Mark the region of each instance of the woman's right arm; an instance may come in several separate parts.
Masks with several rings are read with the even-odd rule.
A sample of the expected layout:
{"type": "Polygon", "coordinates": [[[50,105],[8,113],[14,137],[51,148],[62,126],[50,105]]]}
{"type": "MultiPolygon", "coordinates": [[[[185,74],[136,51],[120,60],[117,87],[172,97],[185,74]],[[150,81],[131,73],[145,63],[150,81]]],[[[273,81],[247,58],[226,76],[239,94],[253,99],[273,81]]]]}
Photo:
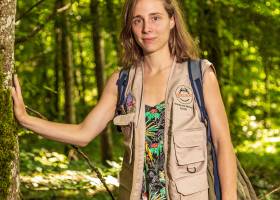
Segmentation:
{"type": "Polygon", "coordinates": [[[16,75],[14,77],[14,86],[11,90],[14,103],[14,112],[15,116],[19,122],[22,126],[35,132],[44,137],[52,140],[59,141],[65,143],[72,144],[80,146],[85,146],[101,132],[107,126],[108,122],[112,120],[114,116],[117,99],[117,88],[116,81],[117,81],[119,72],[114,72],[107,82],[100,99],[97,104],[80,124],[67,124],[54,122],[28,115],[25,108],[24,102],[22,97],[20,85],[18,79],[16,75]]]}

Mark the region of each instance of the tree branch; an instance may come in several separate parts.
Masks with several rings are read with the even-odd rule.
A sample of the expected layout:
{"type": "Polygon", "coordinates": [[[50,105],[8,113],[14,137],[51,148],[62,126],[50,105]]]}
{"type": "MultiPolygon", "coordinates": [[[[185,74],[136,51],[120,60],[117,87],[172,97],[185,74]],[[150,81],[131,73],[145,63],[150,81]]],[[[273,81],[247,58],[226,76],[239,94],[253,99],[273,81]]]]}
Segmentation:
{"type": "Polygon", "coordinates": [[[279,186],[276,188],[264,195],[264,199],[269,198],[267,197],[274,193],[280,190],[280,186],[279,186]]]}
{"type": "Polygon", "coordinates": [[[71,4],[70,3],[66,5],[61,8],[60,8],[56,10],[47,17],[45,23],[38,23],[38,25],[27,35],[23,37],[17,38],[15,40],[15,45],[26,42],[27,41],[33,37],[41,30],[45,27],[45,25],[55,17],[57,13],[59,13],[63,12],[67,10],[71,7],[71,4]]]}
{"type": "Polygon", "coordinates": [[[24,17],[29,13],[36,7],[38,6],[46,0],[40,0],[33,5],[27,10],[17,18],[16,17],[16,22],[17,22],[24,17]]]}

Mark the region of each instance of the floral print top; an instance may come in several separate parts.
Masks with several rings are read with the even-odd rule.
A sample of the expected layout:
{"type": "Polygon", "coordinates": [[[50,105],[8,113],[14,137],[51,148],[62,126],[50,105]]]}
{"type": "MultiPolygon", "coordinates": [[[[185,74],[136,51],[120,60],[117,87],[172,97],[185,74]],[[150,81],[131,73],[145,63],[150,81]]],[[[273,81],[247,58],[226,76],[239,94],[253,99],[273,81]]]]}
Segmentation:
{"type": "Polygon", "coordinates": [[[164,119],[165,105],[164,101],[154,106],[145,105],[145,120],[146,124],[145,139],[144,167],[141,200],[167,200],[166,193],[165,185],[164,162],[163,138],[164,134],[164,119]]]}

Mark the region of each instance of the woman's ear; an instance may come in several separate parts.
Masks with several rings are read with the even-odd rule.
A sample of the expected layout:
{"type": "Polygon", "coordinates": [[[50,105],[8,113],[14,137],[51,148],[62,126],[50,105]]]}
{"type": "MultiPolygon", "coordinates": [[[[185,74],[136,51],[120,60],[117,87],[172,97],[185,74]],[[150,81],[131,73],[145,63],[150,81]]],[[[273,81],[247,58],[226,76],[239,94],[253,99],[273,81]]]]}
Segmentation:
{"type": "Polygon", "coordinates": [[[173,15],[170,19],[170,30],[174,28],[175,24],[175,20],[173,15]]]}

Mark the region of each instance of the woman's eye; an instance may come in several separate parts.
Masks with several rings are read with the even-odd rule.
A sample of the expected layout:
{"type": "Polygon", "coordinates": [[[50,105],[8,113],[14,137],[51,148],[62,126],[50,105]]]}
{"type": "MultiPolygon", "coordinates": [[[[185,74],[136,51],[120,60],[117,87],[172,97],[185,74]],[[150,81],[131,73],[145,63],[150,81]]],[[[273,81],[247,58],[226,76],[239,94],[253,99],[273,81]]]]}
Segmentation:
{"type": "Polygon", "coordinates": [[[135,19],[133,22],[133,24],[137,25],[138,24],[142,21],[139,19],[135,19]]]}
{"type": "Polygon", "coordinates": [[[161,17],[155,16],[152,18],[154,21],[158,21],[160,18],[161,17]]]}

